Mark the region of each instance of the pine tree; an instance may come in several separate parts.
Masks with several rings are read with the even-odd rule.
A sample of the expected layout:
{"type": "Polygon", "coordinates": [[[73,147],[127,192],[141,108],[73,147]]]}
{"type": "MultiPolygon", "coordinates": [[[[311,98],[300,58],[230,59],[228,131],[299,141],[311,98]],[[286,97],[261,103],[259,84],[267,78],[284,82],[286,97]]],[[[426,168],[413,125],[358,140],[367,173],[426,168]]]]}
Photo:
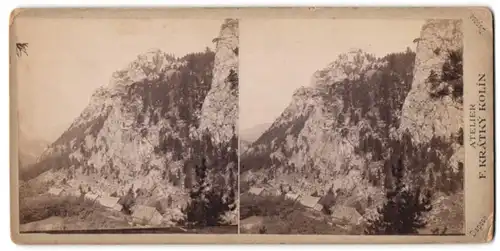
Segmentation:
{"type": "Polygon", "coordinates": [[[135,197],[136,197],[133,190],[133,184],[129,189],[126,195],[121,198],[120,199],[118,203],[122,205],[123,207],[123,211],[127,214],[132,214],[132,208],[135,204],[135,197]]]}
{"type": "Polygon", "coordinates": [[[233,125],[232,130],[233,128],[233,134],[230,141],[230,146],[229,144],[231,151],[230,149],[229,161],[237,163],[238,161],[238,138],[235,131],[235,127],[233,125]]]}
{"type": "Polygon", "coordinates": [[[205,197],[206,183],[207,168],[206,163],[206,158],[202,158],[201,165],[196,165],[195,174],[196,184],[191,191],[190,194],[191,201],[186,209],[187,222],[194,225],[202,226],[206,226],[206,221],[205,217],[207,210],[207,202],[205,197]]]}
{"type": "Polygon", "coordinates": [[[228,180],[229,190],[227,203],[229,204],[233,204],[235,200],[236,194],[235,190],[237,189],[237,182],[234,171],[233,170],[229,170],[229,175],[228,180]]]}
{"type": "Polygon", "coordinates": [[[23,53],[27,56],[28,55],[27,51],[28,45],[28,43],[16,43],[16,54],[19,58],[20,57],[24,54],[23,53]]]}
{"type": "Polygon", "coordinates": [[[432,208],[430,201],[430,193],[428,193],[424,196],[421,196],[421,191],[418,187],[412,190],[405,186],[403,179],[404,177],[404,167],[402,161],[399,159],[397,164],[392,166],[392,174],[394,181],[393,187],[386,192],[386,202],[378,211],[379,217],[374,219],[368,220],[368,224],[365,233],[370,234],[401,235],[418,233],[418,230],[425,227],[427,223],[422,213],[429,212],[432,208]]]}
{"type": "Polygon", "coordinates": [[[196,167],[195,173],[196,179],[196,186],[191,190],[190,195],[191,200],[185,210],[187,221],[190,225],[201,227],[199,226],[214,226],[219,224],[221,215],[229,209],[228,203],[223,201],[223,194],[222,190],[208,187],[207,172],[207,162],[205,158],[203,158],[200,165],[196,167]]]}
{"type": "Polygon", "coordinates": [[[184,175],[185,173],[184,182],[184,187],[187,189],[191,189],[192,185],[192,175],[191,168],[192,170],[191,163],[189,162],[185,162],[184,165],[184,175]]]}
{"type": "Polygon", "coordinates": [[[230,69],[230,71],[227,78],[226,79],[231,85],[231,90],[237,90],[239,81],[238,76],[238,75],[234,69],[230,69]]]}
{"type": "Polygon", "coordinates": [[[434,188],[435,180],[433,169],[431,169],[429,170],[428,185],[431,189],[434,188]]]}
{"type": "Polygon", "coordinates": [[[207,194],[208,203],[207,204],[207,209],[205,217],[206,225],[209,226],[215,226],[219,224],[220,222],[220,218],[224,212],[228,211],[229,207],[228,203],[223,201],[223,191],[218,189],[213,189],[215,190],[210,190],[207,194]]]}

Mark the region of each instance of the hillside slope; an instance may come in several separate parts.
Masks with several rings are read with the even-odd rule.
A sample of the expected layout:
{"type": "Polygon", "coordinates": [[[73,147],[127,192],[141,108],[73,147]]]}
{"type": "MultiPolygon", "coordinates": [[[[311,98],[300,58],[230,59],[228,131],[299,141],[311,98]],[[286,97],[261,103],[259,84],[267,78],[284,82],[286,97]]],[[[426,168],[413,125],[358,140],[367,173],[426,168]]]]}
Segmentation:
{"type": "MultiPolygon", "coordinates": [[[[382,58],[376,58],[360,50],[353,50],[340,55],[334,62],[313,75],[311,85],[299,89],[294,93],[292,101],[277,120],[250,146],[241,159],[241,166],[243,186],[272,186],[279,189],[307,195],[315,194],[322,196],[333,190],[336,196],[336,204],[358,208],[369,219],[380,204],[384,202],[384,191],[392,183],[391,166],[401,159],[406,167],[406,176],[409,186],[427,187],[434,192],[435,209],[430,217],[442,211],[444,206],[436,202],[452,196],[459,198],[455,213],[448,218],[454,221],[448,230],[453,233],[463,233],[463,219],[454,216],[463,214],[463,197],[453,195],[461,194],[463,187],[463,147],[461,90],[462,86],[462,45],[461,22],[453,20],[428,20],[422,28],[416,52],[410,51],[390,54],[382,58]]],[[[438,221],[432,220],[430,228],[447,224],[448,219],[444,217],[438,221]]]]}
{"type": "Polygon", "coordinates": [[[37,162],[30,168],[30,172],[22,174],[24,179],[33,182],[55,181],[54,186],[67,186],[103,194],[121,196],[132,193],[137,204],[154,206],[160,203],[164,210],[178,212],[190,201],[189,192],[196,183],[195,174],[198,167],[204,159],[210,167],[208,178],[211,188],[220,190],[223,197],[229,203],[235,200],[237,161],[236,155],[237,141],[235,130],[237,103],[237,56],[231,47],[238,47],[238,21],[227,19],[222,26],[215,52],[209,51],[189,54],[179,58],[159,50],[152,50],[140,55],[125,68],[114,73],[109,84],[98,89],[92,96],[88,105],[65,132],[45,150],[37,162]],[[225,127],[219,127],[218,111],[224,111],[225,127]]]}

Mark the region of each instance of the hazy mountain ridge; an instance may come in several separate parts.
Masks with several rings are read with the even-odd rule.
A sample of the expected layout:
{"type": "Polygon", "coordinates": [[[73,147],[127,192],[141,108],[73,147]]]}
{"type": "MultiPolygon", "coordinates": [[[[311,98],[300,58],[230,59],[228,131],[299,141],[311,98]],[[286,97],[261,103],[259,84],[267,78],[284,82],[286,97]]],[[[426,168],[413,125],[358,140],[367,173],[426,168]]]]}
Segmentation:
{"type": "MultiPolygon", "coordinates": [[[[229,76],[229,70],[226,66],[228,54],[221,46],[238,42],[236,32],[227,32],[237,30],[237,21],[227,19],[220,31],[226,36],[220,37],[215,52],[209,51],[194,53],[178,58],[158,50],[153,50],[139,56],[125,68],[114,73],[109,84],[98,89],[92,96],[89,104],[72,124],[42,155],[38,162],[30,168],[30,172],[23,175],[26,180],[37,177],[32,182],[56,180],[56,186],[69,185],[75,188],[88,187],[92,192],[122,196],[133,190],[139,204],[154,205],[160,201],[168,208],[178,210],[186,206],[189,200],[188,192],[193,185],[193,177],[196,169],[202,159],[206,159],[211,167],[208,177],[212,187],[217,186],[228,201],[229,191],[237,188],[236,179],[230,179],[237,169],[234,158],[229,155],[237,150],[235,128],[215,130],[212,126],[200,127],[200,123],[213,124],[211,113],[217,111],[206,107],[214,105],[221,109],[228,107],[226,115],[236,118],[237,93],[227,79],[237,80],[237,75],[229,76]],[[219,135],[223,133],[227,137],[222,139],[219,135]],[[214,101],[213,96],[222,97],[214,101]],[[226,84],[233,88],[225,88],[226,84]],[[212,100],[207,104],[206,99],[212,100]]],[[[231,64],[237,68],[237,58],[232,58],[231,64]]]]}
{"type": "Polygon", "coordinates": [[[253,142],[258,139],[258,137],[264,133],[271,125],[271,123],[262,123],[264,124],[259,124],[249,128],[240,130],[240,138],[242,141],[251,142],[249,143],[253,142]]]}
{"type": "Polygon", "coordinates": [[[41,139],[35,139],[27,135],[24,131],[20,130],[18,139],[19,149],[19,165],[20,169],[25,169],[30,165],[36,162],[38,158],[49,144],[50,143],[46,141],[41,139]]]}
{"type": "MultiPolygon", "coordinates": [[[[266,132],[253,143],[242,157],[241,164],[242,175],[241,180],[249,185],[269,185],[279,188],[290,189],[296,193],[325,195],[330,188],[340,195],[337,203],[348,206],[362,207],[368,218],[383,201],[384,186],[391,183],[390,166],[401,157],[409,171],[407,178],[410,184],[426,185],[435,190],[435,199],[462,191],[463,183],[463,152],[461,146],[459,125],[461,121],[452,126],[445,122],[447,117],[463,118],[458,114],[443,115],[436,110],[462,109],[460,103],[447,101],[458,95],[452,91],[437,95],[432,93],[427,79],[432,68],[440,75],[451,57],[446,48],[451,52],[461,49],[461,39],[460,23],[453,20],[429,20],[422,28],[422,33],[415,53],[409,50],[401,53],[394,53],[382,58],[376,58],[360,50],[353,50],[340,56],[326,68],[315,73],[310,86],[298,89],[294,94],[292,102],[266,132]],[[435,133],[427,126],[411,126],[407,119],[412,117],[423,123],[440,123],[441,133],[435,133]],[[421,118],[424,112],[431,112],[432,120],[421,118]],[[443,54],[435,53],[437,47],[443,48],[443,54]],[[428,135],[423,139],[415,139],[419,135],[428,135]]],[[[459,89],[463,82],[454,78],[454,88],[459,89]]],[[[451,232],[464,232],[459,226],[454,226],[451,232]]],[[[461,69],[461,63],[454,62],[453,70],[461,69]]],[[[442,211],[442,205],[437,204],[435,212],[442,211]]],[[[449,83],[449,79],[442,78],[443,85],[449,83]]]]}

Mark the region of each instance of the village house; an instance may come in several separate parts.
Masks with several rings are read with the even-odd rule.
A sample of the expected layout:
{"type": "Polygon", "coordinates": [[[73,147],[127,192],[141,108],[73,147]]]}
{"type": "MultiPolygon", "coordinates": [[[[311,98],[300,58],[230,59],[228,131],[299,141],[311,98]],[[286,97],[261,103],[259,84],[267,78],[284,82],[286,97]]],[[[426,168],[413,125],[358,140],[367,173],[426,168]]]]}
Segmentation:
{"type": "Polygon", "coordinates": [[[264,190],[264,188],[252,187],[251,187],[248,192],[249,193],[255,195],[261,195],[261,194],[264,190]]]}
{"type": "Polygon", "coordinates": [[[300,197],[298,196],[300,195],[296,194],[290,192],[286,194],[285,197],[285,198],[289,200],[295,201],[300,197]]]}
{"type": "Polygon", "coordinates": [[[48,191],[49,194],[57,196],[60,196],[64,190],[60,188],[50,188],[48,191]]]}
{"type": "Polygon", "coordinates": [[[279,189],[271,188],[265,188],[263,192],[262,191],[262,195],[267,196],[279,196],[281,195],[281,191],[279,189]]]}
{"type": "Polygon", "coordinates": [[[320,197],[317,197],[306,195],[299,197],[299,202],[304,206],[308,208],[314,209],[315,207],[318,203],[320,199],[320,197]]]}
{"type": "Polygon", "coordinates": [[[93,192],[87,192],[86,194],[85,192],[84,198],[88,200],[93,202],[97,200],[100,196],[97,194],[93,192]]]}
{"type": "Polygon", "coordinates": [[[116,211],[121,212],[123,210],[123,206],[121,205],[122,204],[116,203],[113,207],[112,209],[116,211]]]}
{"type": "Polygon", "coordinates": [[[80,190],[79,190],[75,188],[70,188],[72,187],[64,189],[63,193],[64,195],[77,197],[81,196],[80,190]]]}
{"type": "Polygon", "coordinates": [[[118,202],[120,198],[116,197],[106,196],[105,196],[98,198],[98,200],[99,204],[107,208],[112,209],[117,211],[121,211],[122,209],[122,204],[121,206],[118,202]]]}
{"type": "Polygon", "coordinates": [[[356,209],[352,207],[340,206],[335,206],[331,208],[331,212],[332,220],[337,223],[344,224],[357,225],[361,221],[362,217],[356,209]]]}
{"type": "Polygon", "coordinates": [[[155,209],[157,208],[142,205],[138,205],[133,208],[133,215],[132,213],[133,222],[140,224],[159,225],[162,223],[163,219],[162,215],[155,209]]]}

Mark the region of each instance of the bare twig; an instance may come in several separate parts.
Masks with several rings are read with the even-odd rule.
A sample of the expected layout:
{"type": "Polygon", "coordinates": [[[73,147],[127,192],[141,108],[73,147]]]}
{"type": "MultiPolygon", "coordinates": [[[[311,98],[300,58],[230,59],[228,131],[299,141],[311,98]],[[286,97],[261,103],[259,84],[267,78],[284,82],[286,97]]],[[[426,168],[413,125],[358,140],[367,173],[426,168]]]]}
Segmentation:
{"type": "Polygon", "coordinates": [[[28,45],[28,43],[16,43],[16,53],[18,57],[21,57],[23,53],[27,56],[28,55],[27,51],[28,45]]]}

